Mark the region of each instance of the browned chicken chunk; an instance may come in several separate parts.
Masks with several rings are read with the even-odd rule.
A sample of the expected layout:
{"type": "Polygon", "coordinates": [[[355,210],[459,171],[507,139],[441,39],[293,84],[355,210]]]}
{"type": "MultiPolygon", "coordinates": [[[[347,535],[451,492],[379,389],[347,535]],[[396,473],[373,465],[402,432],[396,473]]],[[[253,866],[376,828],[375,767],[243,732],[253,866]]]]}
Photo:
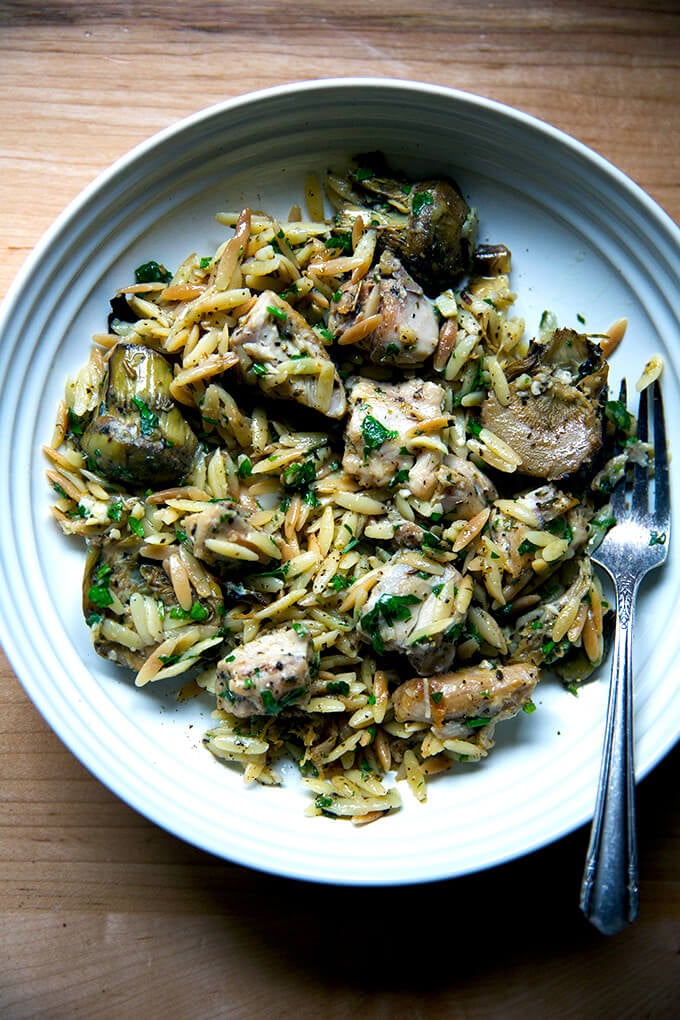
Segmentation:
{"type": "Polygon", "coordinates": [[[481,665],[439,675],[411,679],[402,684],[393,694],[395,716],[398,721],[417,721],[430,723],[435,734],[443,738],[450,737],[467,736],[486,725],[490,726],[516,715],[529,700],[539,679],[539,669],[530,663],[518,663],[501,667],[481,665]]]}
{"type": "Polygon", "coordinates": [[[217,664],[217,686],[220,707],[239,717],[248,717],[254,715],[276,715],[286,707],[306,704],[309,700],[315,654],[313,643],[309,637],[300,635],[293,628],[285,627],[261,635],[246,645],[237,647],[217,664]]]}
{"type": "Polygon", "coordinates": [[[364,377],[349,384],[350,415],[346,429],[343,468],[364,486],[389,486],[398,471],[410,476],[415,471],[415,495],[421,495],[417,449],[413,450],[409,446],[419,429],[427,429],[426,422],[440,418],[444,397],[443,389],[437,384],[415,379],[396,384],[378,383],[364,377]]]}
{"type": "Polygon", "coordinates": [[[454,660],[457,642],[466,613],[456,610],[455,594],[462,577],[455,567],[447,566],[441,574],[427,576],[413,566],[401,561],[398,556],[381,570],[380,578],[372,590],[360,617],[358,628],[363,639],[370,642],[379,654],[392,651],[405,654],[413,668],[420,673],[449,669],[454,660]]]}
{"type": "Polygon", "coordinates": [[[318,411],[330,418],[341,419],[347,410],[344,388],[335,366],[316,333],[293,307],[272,291],[264,291],[230,337],[231,348],[239,357],[238,370],[245,383],[258,386],[264,393],[273,398],[293,401],[318,411]]]}

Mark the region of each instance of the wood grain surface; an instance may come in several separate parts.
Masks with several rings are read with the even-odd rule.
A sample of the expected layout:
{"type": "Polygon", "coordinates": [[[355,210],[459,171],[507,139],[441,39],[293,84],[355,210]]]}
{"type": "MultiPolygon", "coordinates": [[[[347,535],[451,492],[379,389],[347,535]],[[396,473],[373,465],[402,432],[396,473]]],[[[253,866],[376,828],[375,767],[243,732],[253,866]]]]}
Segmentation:
{"type": "MultiPolygon", "coordinates": [[[[284,880],[231,865],[184,844],[140,817],[95,780],[51,732],[28,700],[4,656],[0,659],[0,1020],[95,1018],[426,1018],[669,1018],[680,1013],[680,968],[678,751],[667,757],[639,786],[642,914],[636,924],[612,939],[601,936],[579,916],[578,893],[587,837],[585,828],[519,861],[463,879],[402,889],[338,889],[284,880]]],[[[367,0],[215,2],[0,2],[0,296],[5,293],[30,250],[66,204],[106,166],[156,130],[225,97],[295,80],[353,75],[407,78],[456,87],[507,103],[556,125],[595,149],[637,181],[676,221],[680,221],[680,8],[677,2],[529,2],[367,0]]]]}

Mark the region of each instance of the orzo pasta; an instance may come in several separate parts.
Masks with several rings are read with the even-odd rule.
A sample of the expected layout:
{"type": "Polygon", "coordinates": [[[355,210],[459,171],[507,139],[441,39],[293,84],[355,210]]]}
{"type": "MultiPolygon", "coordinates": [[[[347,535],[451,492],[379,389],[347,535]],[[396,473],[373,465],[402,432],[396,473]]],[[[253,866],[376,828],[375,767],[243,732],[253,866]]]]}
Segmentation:
{"type": "Polygon", "coordinates": [[[65,533],[82,536],[86,547],[82,608],[97,652],[134,672],[136,685],[173,681],[181,696],[211,699],[214,718],[203,742],[216,758],[241,766],[247,782],[278,784],[281,758],[297,762],[311,797],[309,812],[369,822],[400,806],[397,778],[424,802],[430,777],[488,754],[498,722],[534,708],[532,694],[546,667],[573,690],[602,661],[610,612],[587,553],[610,523],[606,495],[629,459],[649,453],[631,441],[611,460],[612,442],[632,437],[635,425],[626,409],[607,397],[607,361],[612,335],[591,336],[560,326],[546,313],[533,340],[512,312],[511,253],[502,245],[476,245],[476,215],[452,182],[397,180],[374,157],[326,180],[300,182],[310,206],[281,219],[250,208],[217,215],[228,237],[211,255],[190,254],[173,273],[154,260],[137,268],[133,282],[113,296],[107,331],[96,334],[88,361],[67,384],[48,454],[54,516],[65,533]],[[323,192],[334,213],[323,217],[323,192]]]}

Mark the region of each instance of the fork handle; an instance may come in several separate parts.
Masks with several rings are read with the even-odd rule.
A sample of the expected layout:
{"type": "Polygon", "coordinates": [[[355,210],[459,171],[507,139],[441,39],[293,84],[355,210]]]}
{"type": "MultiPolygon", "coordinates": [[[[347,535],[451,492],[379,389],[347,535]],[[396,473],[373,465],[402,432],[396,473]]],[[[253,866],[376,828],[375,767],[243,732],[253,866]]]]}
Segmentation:
{"type": "Polygon", "coordinates": [[[633,736],[633,690],[632,643],[635,603],[639,579],[628,573],[615,584],[617,606],[611,683],[609,692],[603,753],[595,810],[581,889],[581,909],[590,922],[606,935],[615,934],[636,919],[639,907],[633,736]]]}

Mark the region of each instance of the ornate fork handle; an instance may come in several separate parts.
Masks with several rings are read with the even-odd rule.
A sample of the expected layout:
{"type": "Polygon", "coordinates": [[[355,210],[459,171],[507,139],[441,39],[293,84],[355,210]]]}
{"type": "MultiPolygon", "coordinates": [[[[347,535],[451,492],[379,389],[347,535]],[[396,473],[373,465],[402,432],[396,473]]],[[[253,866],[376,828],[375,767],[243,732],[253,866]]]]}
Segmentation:
{"type": "Polygon", "coordinates": [[[581,890],[581,909],[589,920],[604,934],[614,934],[637,918],[639,904],[633,737],[633,690],[632,638],[637,591],[641,577],[625,572],[615,580],[617,611],[613,653],[612,676],[608,700],[604,748],[597,799],[581,890]]]}

